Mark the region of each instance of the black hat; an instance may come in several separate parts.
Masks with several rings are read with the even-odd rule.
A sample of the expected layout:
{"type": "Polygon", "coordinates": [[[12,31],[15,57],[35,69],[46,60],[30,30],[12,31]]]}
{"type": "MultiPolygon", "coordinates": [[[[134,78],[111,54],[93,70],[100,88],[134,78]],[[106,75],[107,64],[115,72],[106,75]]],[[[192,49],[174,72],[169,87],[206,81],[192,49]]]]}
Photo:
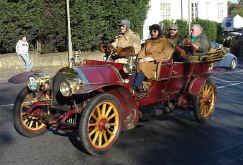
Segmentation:
{"type": "Polygon", "coordinates": [[[162,30],[160,25],[158,24],[154,24],[150,26],[149,27],[150,33],[154,30],[158,30],[159,34],[158,35],[159,38],[162,34],[162,30]]]}

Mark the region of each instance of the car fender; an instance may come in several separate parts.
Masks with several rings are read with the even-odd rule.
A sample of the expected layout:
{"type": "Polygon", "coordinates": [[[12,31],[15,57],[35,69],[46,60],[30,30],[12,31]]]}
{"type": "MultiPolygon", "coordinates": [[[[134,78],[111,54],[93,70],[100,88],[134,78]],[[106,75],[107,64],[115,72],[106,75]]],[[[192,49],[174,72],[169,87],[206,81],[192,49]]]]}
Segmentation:
{"type": "Polygon", "coordinates": [[[8,79],[8,82],[11,83],[16,84],[25,83],[27,81],[28,77],[35,74],[35,72],[22,72],[24,73],[20,73],[16,75],[15,75],[8,79]]]}
{"type": "Polygon", "coordinates": [[[227,56],[225,60],[225,66],[230,66],[232,60],[235,59],[236,61],[237,62],[238,62],[236,56],[235,56],[231,53],[227,53],[227,56]]]}
{"type": "Polygon", "coordinates": [[[59,72],[69,79],[80,79],[82,82],[82,87],[74,93],[72,94],[85,94],[102,88],[108,86],[124,86],[124,82],[121,76],[115,67],[114,67],[110,65],[102,65],[98,66],[75,66],[71,68],[65,67],[67,68],[62,68],[59,72]]]}
{"type": "Polygon", "coordinates": [[[124,118],[123,117],[124,121],[123,130],[126,130],[134,128],[136,126],[139,119],[138,105],[135,99],[129,91],[128,89],[121,87],[117,87],[119,88],[115,88],[112,90],[107,91],[104,93],[108,93],[114,95],[119,101],[122,107],[123,114],[124,118]]]}
{"type": "Polygon", "coordinates": [[[201,88],[205,83],[207,78],[205,77],[197,77],[193,79],[190,84],[189,87],[188,91],[189,93],[190,94],[194,96],[198,95],[200,93],[201,89],[201,88]]]}

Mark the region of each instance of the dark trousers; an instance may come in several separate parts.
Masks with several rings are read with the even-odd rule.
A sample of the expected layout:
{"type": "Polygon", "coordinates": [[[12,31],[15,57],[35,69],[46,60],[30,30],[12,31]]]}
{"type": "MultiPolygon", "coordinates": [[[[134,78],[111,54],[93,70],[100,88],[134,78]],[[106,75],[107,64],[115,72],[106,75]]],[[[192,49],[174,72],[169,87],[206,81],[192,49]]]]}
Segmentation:
{"type": "Polygon", "coordinates": [[[138,72],[134,74],[131,76],[131,87],[134,89],[142,89],[142,83],[145,78],[145,76],[143,72],[138,72]]]}

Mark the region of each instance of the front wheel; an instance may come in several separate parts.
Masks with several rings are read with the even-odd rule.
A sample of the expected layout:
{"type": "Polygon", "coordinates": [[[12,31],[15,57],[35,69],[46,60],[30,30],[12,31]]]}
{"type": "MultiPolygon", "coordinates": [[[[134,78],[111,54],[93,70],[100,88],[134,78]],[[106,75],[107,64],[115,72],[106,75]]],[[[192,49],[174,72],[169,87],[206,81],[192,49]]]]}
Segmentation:
{"type": "MultiPolygon", "coordinates": [[[[24,136],[28,137],[32,137],[37,136],[42,134],[46,131],[46,127],[47,127],[38,117],[38,115],[45,115],[49,112],[47,107],[37,107],[30,113],[28,113],[28,111],[34,103],[37,103],[38,101],[37,95],[33,92],[29,91],[27,88],[23,88],[19,94],[18,94],[13,110],[13,118],[14,126],[17,131],[18,132],[24,136]]],[[[49,97],[47,95],[43,97],[49,97]]]]}
{"type": "Polygon", "coordinates": [[[208,80],[206,80],[206,81],[202,87],[200,92],[199,95],[195,96],[194,96],[193,100],[194,108],[194,115],[198,122],[203,122],[207,120],[212,114],[215,108],[216,98],[216,88],[212,81],[208,80]]]}
{"type": "Polygon", "coordinates": [[[102,154],[109,150],[112,146],[117,140],[122,129],[123,117],[122,113],[121,106],[117,98],[110,94],[100,94],[92,99],[90,103],[87,105],[82,113],[81,119],[79,127],[79,133],[81,142],[89,154],[95,155],[102,154]]]}

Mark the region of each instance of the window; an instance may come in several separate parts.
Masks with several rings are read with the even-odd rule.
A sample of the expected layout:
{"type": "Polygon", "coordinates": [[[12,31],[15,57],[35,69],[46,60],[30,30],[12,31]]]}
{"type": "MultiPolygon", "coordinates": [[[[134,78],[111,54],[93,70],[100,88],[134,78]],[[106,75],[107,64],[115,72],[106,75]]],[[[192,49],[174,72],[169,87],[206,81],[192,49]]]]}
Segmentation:
{"type": "Polygon", "coordinates": [[[218,3],[218,19],[223,19],[224,17],[223,3],[218,3]]]}
{"type": "Polygon", "coordinates": [[[210,2],[206,2],[206,19],[209,19],[210,18],[210,14],[209,11],[211,10],[209,10],[211,3],[210,2]]]}
{"type": "Polygon", "coordinates": [[[161,19],[164,20],[169,20],[171,17],[171,4],[168,2],[161,2],[160,7],[161,19]]]}
{"type": "Polygon", "coordinates": [[[194,19],[198,18],[198,3],[192,3],[192,19],[194,19]]]}

